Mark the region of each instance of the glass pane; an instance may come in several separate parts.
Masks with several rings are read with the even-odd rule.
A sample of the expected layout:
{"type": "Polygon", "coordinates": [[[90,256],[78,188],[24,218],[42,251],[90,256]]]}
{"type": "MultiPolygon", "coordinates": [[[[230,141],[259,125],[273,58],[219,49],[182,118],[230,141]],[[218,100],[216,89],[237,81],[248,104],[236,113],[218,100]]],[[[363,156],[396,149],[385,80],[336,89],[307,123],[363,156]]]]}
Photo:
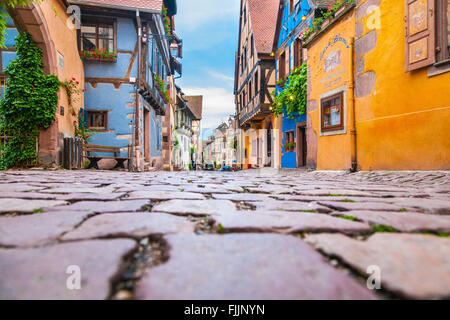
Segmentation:
{"type": "Polygon", "coordinates": [[[96,47],[95,42],[96,44],[96,39],[94,38],[89,38],[82,36],[81,41],[81,47],[82,51],[86,51],[95,50],[96,47]]]}
{"type": "Polygon", "coordinates": [[[113,27],[111,26],[99,26],[99,37],[108,38],[113,38],[113,27]]]}
{"type": "Polygon", "coordinates": [[[95,39],[96,33],[96,28],[92,26],[81,26],[81,33],[83,36],[90,37],[94,37],[95,39]]]}
{"type": "Polygon", "coordinates": [[[113,52],[114,50],[114,44],[113,40],[107,39],[99,39],[99,45],[100,49],[105,49],[110,52],[113,52]]]}
{"type": "Polygon", "coordinates": [[[98,128],[104,128],[105,126],[105,115],[106,114],[97,112],[95,113],[91,113],[91,120],[90,118],[91,123],[91,127],[98,128]]]}
{"type": "Polygon", "coordinates": [[[333,99],[323,103],[324,111],[324,127],[328,127],[341,125],[341,114],[340,101],[340,97],[333,99]]]}

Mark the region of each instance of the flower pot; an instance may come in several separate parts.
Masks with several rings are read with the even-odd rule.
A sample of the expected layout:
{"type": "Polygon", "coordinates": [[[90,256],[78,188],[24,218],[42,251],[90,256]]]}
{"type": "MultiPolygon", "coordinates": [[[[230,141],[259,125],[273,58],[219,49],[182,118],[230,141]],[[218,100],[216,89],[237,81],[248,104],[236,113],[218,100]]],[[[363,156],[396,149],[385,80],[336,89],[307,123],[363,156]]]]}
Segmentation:
{"type": "Polygon", "coordinates": [[[324,20],[321,26],[321,28],[325,28],[326,27],[330,24],[331,20],[329,17],[327,20],[326,18],[325,22],[324,20]]]}

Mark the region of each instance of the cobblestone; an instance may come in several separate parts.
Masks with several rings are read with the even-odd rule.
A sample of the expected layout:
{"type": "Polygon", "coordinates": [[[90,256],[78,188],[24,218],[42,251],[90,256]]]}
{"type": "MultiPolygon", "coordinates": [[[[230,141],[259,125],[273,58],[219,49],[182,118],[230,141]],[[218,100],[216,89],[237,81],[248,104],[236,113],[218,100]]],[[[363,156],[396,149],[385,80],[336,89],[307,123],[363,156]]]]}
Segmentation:
{"type": "Polygon", "coordinates": [[[279,170],[264,169],[235,172],[158,172],[138,173],[92,170],[64,171],[8,171],[0,173],[0,299],[106,299],[114,295],[111,288],[124,288],[114,282],[126,278],[130,265],[143,267],[132,280],[138,290],[125,294],[130,299],[345,299],[412,298],[441,299],[450,298],[450,174],[446,172],[309,172],[301,170],[279,170]],[[66,286],[68,265],[78,265],[82,272],[82,291],[69,291],[66,286]],[[367,266],[379,265],[383,291],[367,289],[367,266]],[[147,264],[137,259],[146,255],[160,259],[147,264]]]}

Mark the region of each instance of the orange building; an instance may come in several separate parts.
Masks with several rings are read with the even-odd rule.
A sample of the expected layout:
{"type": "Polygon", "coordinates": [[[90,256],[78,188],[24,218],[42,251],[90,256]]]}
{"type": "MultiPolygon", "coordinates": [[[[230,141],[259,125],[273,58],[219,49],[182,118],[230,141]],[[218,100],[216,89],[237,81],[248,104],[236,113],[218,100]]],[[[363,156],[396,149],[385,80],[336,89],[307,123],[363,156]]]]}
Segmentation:
{"type": "MultiPolygon", "coordinates": [[[[69,14],[67,13],[68,5],[67,1],[61,0],[47,0],[39,2],[35,2],[28,7],[18,7],[8,10],[7,26],[6,47],[0,51],[2,58],[0,77],[4,79],[4,71],[11,60],[15,59],[14,39],[18,32],[29,32],[36,43],[43,51],[44,73],[56,75],[62,81],[69,80],[73,78],[77,79],[80,88],[84,88],[84,72],[83,65],[78,52],[77,43],[77,31],[73,24],[74,19],[69,19],[69,14]]],[[[74,137],[73,121],[76,120],[69,111],[68,99],[64,89],[60,89],[58,96],[59,100],[54,124],[48,129],[40,133],[38,144],[38,153],[40,164],[61,163],[61,150],[64,137],[74,137]]],[[[73,100],[73,107],[77,113],[83,106],[83,97],[73,100]]]]}
{"type": "Polygon", "coordinates": [[[401,1],[379,0],[363,0],[341,9],[331,21],[326,21],[318,31],[303,44],[307,49],[307,61],[309,70],[308,115],[307,139],[308,143],[308,163],[314,163],[318,170],[427,170],[450,169],[450,131],[447,127],[450,122],[450,3],[446,0],[407,0],[401,1]]]}

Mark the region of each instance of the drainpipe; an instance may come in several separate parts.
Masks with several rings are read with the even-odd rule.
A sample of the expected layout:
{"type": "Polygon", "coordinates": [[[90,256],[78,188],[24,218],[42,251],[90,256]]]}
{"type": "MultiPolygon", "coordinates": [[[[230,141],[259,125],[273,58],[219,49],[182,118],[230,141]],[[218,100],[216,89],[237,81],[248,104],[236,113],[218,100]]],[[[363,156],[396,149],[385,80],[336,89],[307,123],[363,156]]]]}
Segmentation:
{"type": "Polygon", "coordinates": [[[140,155],[140,138],[139,134],[140,124],[140,103],[139,92],[141,85],[141,54],[142,32],[141,20],[140,17],[139,10],[136,10],[136,17],[138,29],[138,41],[137,72],[136,96],[135,128],[135,147],[136,167],[133,171],[139,171],[140,167],[139,162],[138,164],[139,159],[138,155],[140,155]]]}
{"type": "Polygon", "coordinates": [[[358,168],[357,153],[357,142],[356,121],[355,98],[355,58],[354,41],[354,37],[352,37],[351,42],[351,71],[350,69],[351,81],[350,87],[351,95],[351,119],[350,123],[351,127],[350,131],[351,135],[351,172],[357,172],[358,168]]]}

